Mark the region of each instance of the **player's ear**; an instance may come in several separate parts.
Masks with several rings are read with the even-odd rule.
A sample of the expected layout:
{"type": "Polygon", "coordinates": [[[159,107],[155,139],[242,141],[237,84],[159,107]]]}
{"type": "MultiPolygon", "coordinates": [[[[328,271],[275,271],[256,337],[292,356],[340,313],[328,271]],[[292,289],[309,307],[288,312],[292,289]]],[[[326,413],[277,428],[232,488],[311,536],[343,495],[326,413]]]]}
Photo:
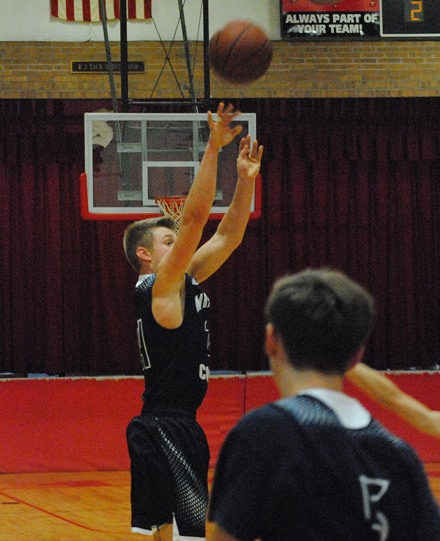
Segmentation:
{"type": "Polygon", "coordinates": [[[136,250],[136,254],[139,259],[143,261],[150,262],[152,258],[151,255],[150,251],[146,248],[142,246],[138,246],[136,250]]]}
{"type": "Polygon", "coordinates": [[[366,348],[364,344],[363,344],[352,358],[350,362],[347,370],[348,370],[354,367],[354,366],[362,361],[365,351],[366,348]]]}
{"type": "Polygon", "coordinates": [[[267,356],[271,358],[275,356],[278,352],[279,348],[279,338],[276,333],[273,324],[267,322],[265,330],[265,351],[267,356]]]}

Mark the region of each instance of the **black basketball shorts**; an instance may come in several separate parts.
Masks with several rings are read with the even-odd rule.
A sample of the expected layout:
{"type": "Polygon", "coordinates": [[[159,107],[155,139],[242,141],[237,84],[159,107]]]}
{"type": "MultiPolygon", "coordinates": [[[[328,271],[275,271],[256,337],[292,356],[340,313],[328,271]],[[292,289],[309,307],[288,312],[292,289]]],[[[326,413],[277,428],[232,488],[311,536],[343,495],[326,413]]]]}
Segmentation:
{"type": "Polygon", "coordinates": [[[209,464],[209,449],[205,434],[195,418],[183,412],[169,411],[144,413],[132,419],[127,428],[127,441],[131,464],[131,491],[132,529],[147,534],[162,525],[172,523],[174,515],[180,535],[187,537],[205,537],[205,528],[208,493],[207,479],[209,464]]]}

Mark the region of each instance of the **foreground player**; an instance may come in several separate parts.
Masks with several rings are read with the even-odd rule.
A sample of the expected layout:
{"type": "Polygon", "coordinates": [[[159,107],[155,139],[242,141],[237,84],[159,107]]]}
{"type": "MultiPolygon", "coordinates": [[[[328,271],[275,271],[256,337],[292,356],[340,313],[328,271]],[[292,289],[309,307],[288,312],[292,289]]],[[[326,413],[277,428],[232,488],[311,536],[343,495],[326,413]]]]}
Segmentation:
{"type": "Polygon", "coordinates": [[[327,270],[307,270],[277,281],[266,305],[266,349],[276,383],[282,396],[281,400],[248,413],[229,434],[222,448],[215,475],[209,517],[214,523],[211,541],[247,541],[259,539],[266,541],[317,540],[336,541],[438,541],[440,537],[440,513],[421,463],[415,453],[406,443],[387,432],[360,403],[342,393],[344,373],[362,359],[374,316],[374,302],[369,294],[343,274],[327,270]]]}
{"type": "Polygon", "coordinates": [[[207,501],[207,477],[209,462],[209,450],[204,432],[196,421],[196,412],[206,394],[209,371],[209,334],[207,322],[209,299],[199,285],[220,267],[241,242],[248,222],[255,180],[260,168],[263,148],[248,137],[241,139],[237,161],[238,179],[235,194],[229,208],[211,239],[198,248],[215,196],[218,158],[218,151],[233,140],[241,131],[241,126],[231,128],[230,123],[239,114],[221,103],[217,111],[218,123],[208,114],[210,137],[199,170],[188,194],[177,237],[173,222],[167,218],[144,220],[130,225],[125,232],[124,247],[128,261],[140,275],[136,290],[138,336],[146,384],[142,414],[131,421],[127,429],[127,438],[131,462],[132,532],[149,535],[156,533],[159,539],[187,540],[204,539],[207,501]]]}

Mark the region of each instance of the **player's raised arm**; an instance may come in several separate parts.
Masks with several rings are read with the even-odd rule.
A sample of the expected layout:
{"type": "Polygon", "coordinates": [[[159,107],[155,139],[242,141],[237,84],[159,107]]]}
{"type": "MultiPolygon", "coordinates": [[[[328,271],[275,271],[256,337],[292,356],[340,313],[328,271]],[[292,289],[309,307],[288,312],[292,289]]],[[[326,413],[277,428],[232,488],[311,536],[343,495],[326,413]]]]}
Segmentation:
{"type": "Polygon", "coordinates": [[[249,219],[256,178],[259,172],[263,153],[263,146],[259,145],[257,141],[252,142],[249,135],[240,141],[239,151],[237,159],[237,184],[231,204],[221,221],[215,234],[202,246],[198,249],[191,262],[189,273],[201,282],[209,277],[223,264],[242,241],[249,219]]]}
{"type": "Polygon", "coordinates": [[[219,149],[228,144],[242,131],[242,126],[231,127],[232,120],[239,114],[230,104],[226,106],[220,102],[217,112],[217,120],[214,119],[212,113],[208,111],[208,121],[210,129],[210,137],[198,172],[189,192],[183,212],[178,236],[173,238],[164,254],[159,261],[156,270],[156,279],[153,289],[153,312],[157,322],[166,327],[173,328],[181,324],[182,316],[182,301],[180,293],[183,286],[185,273],[198,246],[215,197],[219,149]]]}
{"type": "Polygon", "coordinates": [[[440,438],[440,412],[431,410],[425,405],[411,396],[402,391],[398,386],[383,374],[371,368],[363,363],[359,363],[346,373],[346,378],[353,384],[361,390],[377,403],[396,414],[410,424],[416,429],[437,438],[440,438]]]}

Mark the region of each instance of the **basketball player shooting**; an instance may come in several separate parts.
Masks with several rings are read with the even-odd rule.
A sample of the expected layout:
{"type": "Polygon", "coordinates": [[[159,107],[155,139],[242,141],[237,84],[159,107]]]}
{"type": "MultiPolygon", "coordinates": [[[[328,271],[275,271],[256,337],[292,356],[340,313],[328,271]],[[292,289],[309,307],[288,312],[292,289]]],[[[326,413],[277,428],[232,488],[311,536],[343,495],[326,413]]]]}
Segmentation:
{"type": "Polygon", "coordinates": [[[199,243],[215,197],[219,150],[231,142],[242,130],[241,126],[231,127],[231,122],[239,114],[231,105],[219,104],[216,121],[208,112],[210,135],[206,150],[186,201],[177,236],[173,221],[166,217],[143,220],[129,225],[124,236],[124,248],[128,261],[139,275],[136,291],[138,337],[146,385],[141,415],[131,420],[127,429],[127,439],[131,463],[132,532],[153,536],[161,540],[199,540],[205,538],[205,524],[208,495],[207,481],[209,462],[209,450],[205,434],[196,420],[196,413],[206,393],[209,373],[209,340],[208,319],[209,299],[199,285],[216,271],[241,243],[249,218],[255,183],[264,149],[247,136],[240,141],[237,162],[237,185],[232,202],[212,237],[199,248],[199,243]]]}

